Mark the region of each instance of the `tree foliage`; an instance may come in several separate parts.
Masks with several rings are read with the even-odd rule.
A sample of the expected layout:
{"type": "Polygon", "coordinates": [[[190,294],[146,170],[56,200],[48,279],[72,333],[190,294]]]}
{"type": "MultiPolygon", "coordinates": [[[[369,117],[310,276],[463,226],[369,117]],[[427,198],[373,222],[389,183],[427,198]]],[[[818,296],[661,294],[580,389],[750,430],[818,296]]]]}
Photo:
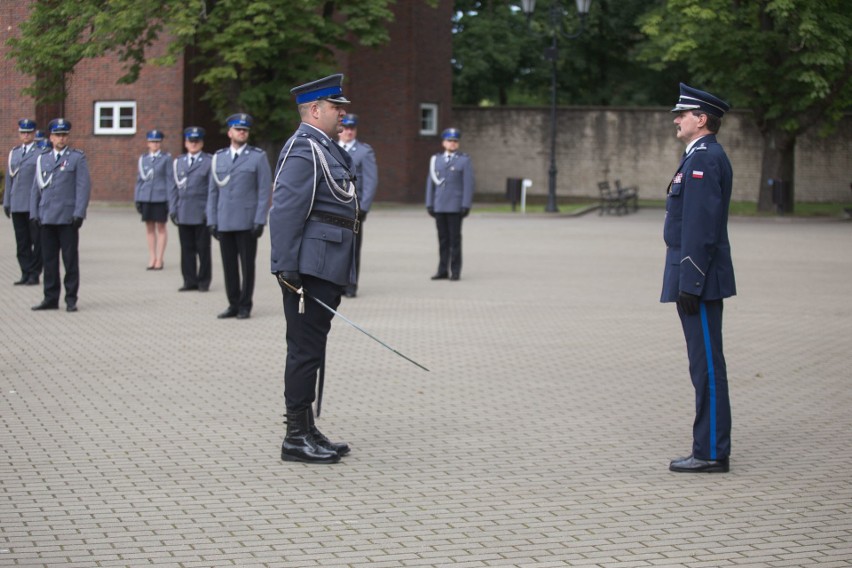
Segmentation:
{"type": "Polygon", "coordinates": [[[125,74],[117,80],[122,83],[135,82],[145,64],[173,65],[188,47],[194,64],[200,71],[195,80],[205,87],[205,97],[221,120],[232,112],[245,111],[257,116],[260,133],[265,125],[281,124],[293,107],[288,87],[334,70],[335,52],[351,49],[354,45],[375,46],[389,40],[385,23],[393,17],[388,5],[394,0],[128,0],[38,0],[33,3],[29,18],[21,24],[20,36],[9,40],[11,58],[15,58],[17,68],[35,79],[25,91],[41,103],[64,98],[62,76],[72,73],[79,61],[115,53],[124,64],[125,74]],[[164,55],[153,58],[149,55],[153,44],[161,38],[167,39],[168,47],[164,55]]]}
{"type": "Polygon", "coordinates": [[[852,4],[846,0],[671,0],[649,13],[642,19],[642,31],[649,37],[640,57],[658,66],[677,60],[686,63],[695,81],[708,89],[728,98],[736,107],[753,109],[760,130],[779,129],[797,136],[812,126],[831,127],[852,104],[852,4]]]}
{"type": "Polygon", "coordinates": [[[639,28],[638,19],[650,7],[659,6],[663,0],[594,0],[581,34],[573,39],[565,38],[580,29],[579,18],[572,0],[540,0],[529,24],[521,9],[519,0],[455,0],[456,16],[454,23],[454,101],[464,104],[549,104],[552,75],[551,62],[544,57],[544,51],[550,47],[553,29],[549,10],[555,1],[560,8],[557,69],[557,95],[559,104],[628,105],[669,104],[676,91],[677,79],[683,77],[685,65],[675,61],[656,70],[643,63],[637,63],[635,55],[644,37],[639,28]]]}
{"type": "Polygon", "coordinates": [[[794,178],[793,165],[796,138],[808,129],[816,127],[826,134],[852,105],[852,3],[846,0],[668,0],[665,4],[649,12],[642,20],[642,30],[649,38],[641,53],[643,59],[659,66],[678,60],[687,64],[696,84],[730,100],[735,107],[751,109],[764,140],[764,149],[758,210],[769,211],[772,206],[772,180],[785,180],[790,184],[794,178]]]}

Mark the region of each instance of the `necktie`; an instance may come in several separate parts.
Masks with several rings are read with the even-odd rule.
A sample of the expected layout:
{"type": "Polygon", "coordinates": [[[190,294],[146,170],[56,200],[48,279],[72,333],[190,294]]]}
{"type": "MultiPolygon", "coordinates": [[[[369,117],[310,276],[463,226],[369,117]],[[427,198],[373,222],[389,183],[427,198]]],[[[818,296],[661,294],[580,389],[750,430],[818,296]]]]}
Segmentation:
{"type": "Polygon", "coordinates": [[[60,159],[62,154],[57,152],[55,160],[57,162],[59,162],[60,159]]]}
{"type": "Polygon", "coordinates": [[[22,159],[27,153],[27,146],[23,146],[22,155],[22,159]]]}
{"type": "Polygon", "coordinates": [[[239,152],[235,152],[233,158],[233,162],[236,162],[240,155],[240,153],[239,152]]]}
{"type": "Polygon", "coordinates": [[[194,156],[190,156],[189,159],[189,167],[191,168],[194,163],[195,159],[195,157],[194,156]]]}

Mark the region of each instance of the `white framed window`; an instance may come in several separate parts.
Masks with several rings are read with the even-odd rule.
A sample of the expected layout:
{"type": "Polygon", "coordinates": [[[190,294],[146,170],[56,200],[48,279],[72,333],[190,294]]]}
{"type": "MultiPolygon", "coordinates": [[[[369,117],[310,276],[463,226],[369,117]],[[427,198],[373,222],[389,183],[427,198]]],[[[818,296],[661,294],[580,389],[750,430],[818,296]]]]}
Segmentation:
{"type": "Polygon", "coordinates": [[[101,101],[95,103],[94,130],[94,134],[99,135],[131,135],[135,134],[137,129],[136,110],[136,101],[101,101]]]}
{"type": "Polygon", "coordinates": [[[431,103],[420,103],[420,135],[429,136],[438,134],[438,105],[431,103]]]}

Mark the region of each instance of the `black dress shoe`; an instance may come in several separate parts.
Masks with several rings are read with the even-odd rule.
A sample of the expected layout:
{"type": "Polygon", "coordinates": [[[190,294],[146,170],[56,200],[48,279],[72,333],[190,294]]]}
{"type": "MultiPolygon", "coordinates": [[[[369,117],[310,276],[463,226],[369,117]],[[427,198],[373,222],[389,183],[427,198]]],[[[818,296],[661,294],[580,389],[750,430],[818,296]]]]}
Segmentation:
{"type": "Polygon", "coordinates": [[[178,289],[179,292],[192,291],[197,290],[200,288],[197,286],[184,285],[178,289]]]}
{"type": "Polygon", "coordinates": [[[687,456],[689,457],[677,458],[670,463],[669,470],[676,472],[694,472],[698,473],[703,472],[707,473],[720,472],[729,472],[729,460],[727,457],[716,460],[704,460],[696,458],[693,456],[687,456]]]}
{"type": "Polygon", "coordinates": [[[26,281],[25,285],[31,286],[35,285],[39,285],[40,282],[38,276],[34,276],[36,277],[31,277],[26,281]]]}
{"type": "Polygon", "coordinates": [[[431,280],[437,280],[448,279],[448,275],[445,273],[437,273],[431,277],[431,280]]]}
{"type": "Polygon", "coordinates": [[[48,310],[54,310],[58,309],[58,303],[50,303],[46,301],[42,301],[41,303],[31,308],[33,311],[48,310]]]}
{"type": "Polygon", "coordinates": [[[207,285],[201,285],[201,283],[198,287],[198,291],[201,292],[208,292],[209,290],[209,284],[207,285]]]}
{"type": "Polygon", "coordinates": [[[229,308],[219,314],[218,314],[217,318],[222,319],[232,318],[238,316],[238,309],[234,308],[229,307],[229,308]]]}
{"type": "Polygon", "coordinates": [[[76,303],[72,303],[74,304],[68,304],[66,308],[66,311],[71,313],[79,311],[78,310],[76,303]]]}
{"type": "Polygon", "coordinates": [[[250,312],[247,310],[239,310],[236,317],[238,319],[249,319],[250,317],[250,312]]]}
{"type": "Polygon", "coordinates": [[[13,285],[18,286],[27,284],[28,280],[27,276],[22,276],[20,280],[13,282],[13,285]]]}
{"type": "Polygon", "coordinates": [[[456,274],[452,274],[449,279],[452,281],[456,281],[460,280],[460,275],[456,274]]]}

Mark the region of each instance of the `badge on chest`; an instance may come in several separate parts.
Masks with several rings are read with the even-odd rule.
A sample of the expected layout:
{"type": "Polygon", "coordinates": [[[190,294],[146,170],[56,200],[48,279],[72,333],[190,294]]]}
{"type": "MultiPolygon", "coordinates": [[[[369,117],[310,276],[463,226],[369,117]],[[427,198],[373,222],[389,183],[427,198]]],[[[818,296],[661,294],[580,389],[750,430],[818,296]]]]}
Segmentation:
{"type": "Polygon", "coordinates": [[[674,177],[672,180],[672,184],[678,184],[682,183],[683,178],[683,174],[682,172],[678,172],[674,177]]]}

